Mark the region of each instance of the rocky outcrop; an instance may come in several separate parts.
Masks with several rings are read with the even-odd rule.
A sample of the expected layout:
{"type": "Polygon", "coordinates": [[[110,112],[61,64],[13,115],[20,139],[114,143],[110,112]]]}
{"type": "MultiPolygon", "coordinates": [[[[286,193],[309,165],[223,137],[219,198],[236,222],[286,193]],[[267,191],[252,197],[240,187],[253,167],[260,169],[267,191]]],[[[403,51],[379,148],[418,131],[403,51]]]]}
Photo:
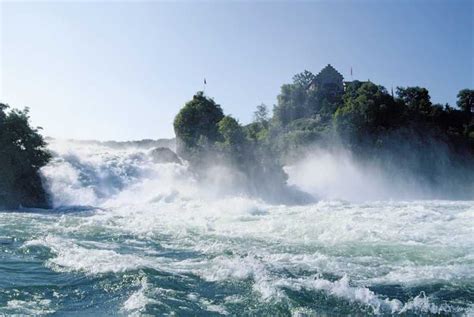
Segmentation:
{"type": "Polygon", "coordinates": [[[180,159],[177,154],[168,148],[164,147],[160,147],[153,149],[150,154],[152,158],[155,163],[175,163],[180,164],[182,163],[180,159]]]}

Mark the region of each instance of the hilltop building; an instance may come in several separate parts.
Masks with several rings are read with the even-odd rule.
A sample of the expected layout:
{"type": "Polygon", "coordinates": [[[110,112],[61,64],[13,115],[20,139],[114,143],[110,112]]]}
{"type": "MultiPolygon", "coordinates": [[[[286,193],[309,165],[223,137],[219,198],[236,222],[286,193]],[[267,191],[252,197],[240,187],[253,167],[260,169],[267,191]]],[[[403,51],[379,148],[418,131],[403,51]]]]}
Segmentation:
{"type": "Polygon", "coordinates": [[[332,66],[329,64],[318,73],[310,84],[308,88],[312,90],[319,90],[323,89],[326,91],[331,91],[335,94],[340,94],[344,92],[344,77],[332,66]]]}
{"type": "MultiPolygon", "coordinates": [[[[362,81],[344,81],[344,77],[331,65],[329,64],[321,70],[315,77],[312,82],[308,85],[308,89],[316,91],[323,91],[327,94],[334,96],[338,96],[344,93],[345,89],[355,82],[360,82],[362,81]]],[[[371,81],[369,80],[361,82],[363,83],[371,81]]]]}

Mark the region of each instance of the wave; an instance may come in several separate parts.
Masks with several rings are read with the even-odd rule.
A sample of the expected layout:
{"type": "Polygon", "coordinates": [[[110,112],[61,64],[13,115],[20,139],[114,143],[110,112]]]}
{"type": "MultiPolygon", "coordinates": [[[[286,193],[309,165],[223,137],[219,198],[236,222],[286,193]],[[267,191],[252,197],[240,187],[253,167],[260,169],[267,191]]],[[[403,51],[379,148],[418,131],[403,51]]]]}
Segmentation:
{"type": "Polygon", "coordinates": [[[364,176],[349,158],[319,155],[318,162],[306,161],[289,169],[290,181],[309,191],[315,191],[322,199],[314,204],[302,206],[275,205],[223,188],[229,184],[224,177],[216,183],[205,183],[194,179],[187,166],[173,163],[157,164],[150,158],[150,149],[112,148],[99,144],[79,144],[55,141],[50,145],[55,154],[54,161],[42,171],[57,211],[88,205],[87,212],[62,213],[56,218],[51,214],[41,215],[52,222],[42,220],[43,226],[30,225],[37,231],[23,243],[24,254],[42,253],[49,269],[62,274],[83,274],[93,281],[97,277],[134,276],[132,282],[122,282],[127,288],[119,309],[126,314],[150,313],[150,307],[157,307],[155,312],[174,312],[173,304],[178,302],[192,311],[198,310],[224,315],[236,314],[232,307],[275,306],[288,305],[293,315],[318,314],[317,306],[330,302],[345,307],[349,304],[348,314],[457,314],[469,312],[470,302],[466,295],[474,286],[472,260],[472,227],[474,223],[474,205],[472,201],[411,200],[372,200],[391,196],[375,195],[372,190],[384,190],[376,179],[364,197],[357,189],[364,186],[364,176]],[[208,296],[209,288],[226,286],[225,297],[208,296]],[[342,175],[353,177],[353,183],[342,186],[342,175]],[[323,166],[327,166],[327,174],[321,176],[323,166]],[[196,286],[204,284],[205,292],[196,286]],[[320,185],[328,181],[328,188],[320,185]]]}

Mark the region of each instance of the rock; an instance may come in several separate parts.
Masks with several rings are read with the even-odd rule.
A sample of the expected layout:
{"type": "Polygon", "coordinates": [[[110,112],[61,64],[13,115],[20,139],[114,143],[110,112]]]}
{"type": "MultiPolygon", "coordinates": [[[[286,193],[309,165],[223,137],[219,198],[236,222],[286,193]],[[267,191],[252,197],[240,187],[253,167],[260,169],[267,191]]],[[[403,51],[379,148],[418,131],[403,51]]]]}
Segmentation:
{"type": "Polygon", "coordinates": [[[150,154],[152,158],[155,163],[175,163],[180,164],[182,163],[180,159],[177,154],[168,148],[164,147],[160,147],[153,149],[150,154]]]}

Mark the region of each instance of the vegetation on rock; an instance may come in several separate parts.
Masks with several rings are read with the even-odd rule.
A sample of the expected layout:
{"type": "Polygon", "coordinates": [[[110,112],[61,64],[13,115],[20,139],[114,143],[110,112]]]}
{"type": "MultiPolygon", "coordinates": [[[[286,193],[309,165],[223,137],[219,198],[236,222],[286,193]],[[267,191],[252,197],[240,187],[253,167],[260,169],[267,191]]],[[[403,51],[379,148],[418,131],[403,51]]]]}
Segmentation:
{"type": "Polygon", "coordinates": [[[265,198],[272,199],[278,197],[281,192],[285,190],[287,177],[271,149],[263,140],[265,138],[258,134],[267,128],[266,109],[263,105],[258,109],[258,121],[249,126],[244,127],[235,119],[231,116],[223,114],[221,107],[201,92],[198,92],[181,110],[175,118],[174,125],[178,145],[177,150],[179,155],[190,162],[191,169],[200,175],[206,171],[206,169],[220,164],[229,165],[241,174],[239,185],[246,188],[251,193],[265,198]]]}
{"type": "Polygon", "coordinates": [[[0,104],[0,208],[18,208],[19,206],[30,207],[48,207],[48,202],[47,195],[42,185],[42,181],[39,172],[40,168],[47,164],[50,159],[50,155],[45,149],[46,144],[43,138],[39,133],[38,128],[32,128],[29,123],[28,109],[21,111],[14,109],[8,111],[8,105],[0,104]]]}
{"type": "Polygon", "coordinates": [[[277,187],[286,182],[286,176],[281,167],[283,163],[288,163],[311,145],[330,146],[336,143],[351,149],[356,156],[378,160],[387,167],[394,166],[418,175],[427,182],[440,183],[459,177],[459,183],[474,181],[472,169],[474,162],[474,90],[468,89],[461,90],[458,95],[457,108],[446,105],[432,104],[428,89],[420,87],[400,87],[390,93],[384,87],[368,81],[342,82],[342,76],[329,65],[316,76],[308,71],[295,75],[292,83],[283,85],[273,110],[273,117],[269,117],[267,105],[258,105],[253,123],[243,126],[230,116],[225,116],[220,106],[200,92],[177,114],[174,124],[178,145],[178,154],[195,163],[212,153],[213,158],[224,158],[246,174],[251,182],[256,179],[267,178],[268,189],[273,185],[277,187]],[[451,172],[452,168],[462,172],[455,175],[451,172]],[[330,82],[337,79],[341,82],[330,82]]]}

